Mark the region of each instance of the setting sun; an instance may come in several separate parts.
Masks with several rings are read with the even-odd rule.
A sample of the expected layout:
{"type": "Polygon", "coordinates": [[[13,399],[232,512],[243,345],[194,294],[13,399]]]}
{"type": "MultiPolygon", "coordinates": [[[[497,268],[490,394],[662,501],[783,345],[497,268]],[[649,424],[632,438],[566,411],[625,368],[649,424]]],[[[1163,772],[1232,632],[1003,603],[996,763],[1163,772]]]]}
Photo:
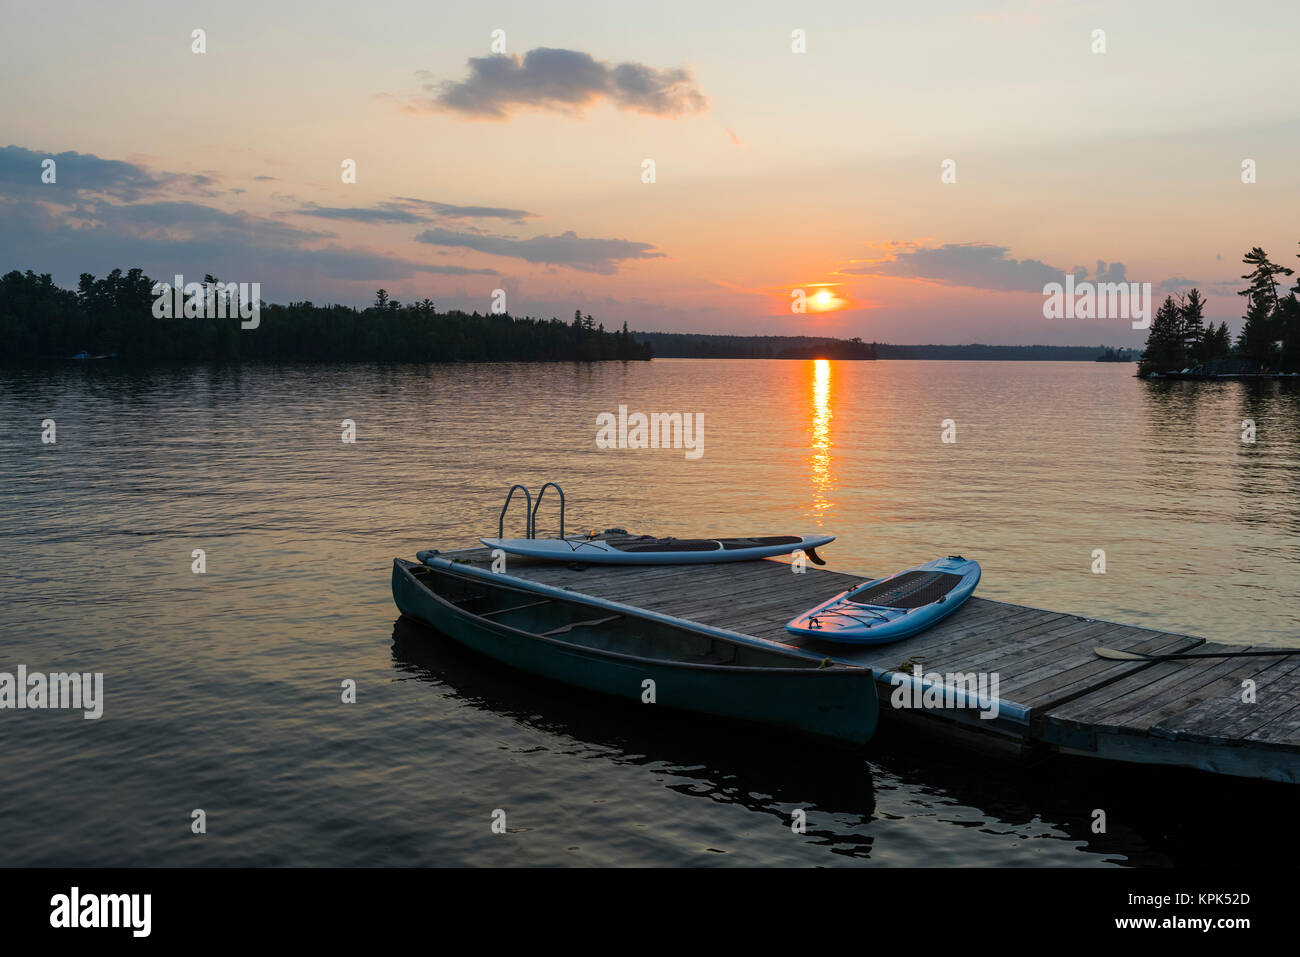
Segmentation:
{"type": "Polygon", "coordinates": [[[828,312],[842,308],[848,303],[845,299],[839,296],[836,290],[827,287],[833,284],[815,284],[818,288],[807,297],[807,308],[814,312],[828,312]]]}

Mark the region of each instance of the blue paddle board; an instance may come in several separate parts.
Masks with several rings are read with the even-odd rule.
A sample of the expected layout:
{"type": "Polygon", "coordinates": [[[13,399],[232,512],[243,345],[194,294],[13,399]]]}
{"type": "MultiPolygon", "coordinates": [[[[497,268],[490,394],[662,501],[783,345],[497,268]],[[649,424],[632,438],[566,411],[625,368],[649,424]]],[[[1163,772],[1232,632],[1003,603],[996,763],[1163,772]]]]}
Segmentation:
{"type": "Polygon", "coordinates": [[[886,643],[909,637],[931,627],[961,607],[974,591],[981,577],[981,569],[977,562],[956,555],[907,569],[889,577],[868,582],[841,593],[790,621],[785,628],[792,634],[835,642],[862,644],[886,643]]]}

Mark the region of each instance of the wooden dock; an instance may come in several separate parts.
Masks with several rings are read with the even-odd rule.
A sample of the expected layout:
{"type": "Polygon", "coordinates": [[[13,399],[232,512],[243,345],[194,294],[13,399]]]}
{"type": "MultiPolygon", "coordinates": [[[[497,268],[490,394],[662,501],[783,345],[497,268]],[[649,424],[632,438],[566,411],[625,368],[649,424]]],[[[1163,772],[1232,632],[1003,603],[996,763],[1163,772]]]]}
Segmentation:
{"type": "MultiPolygon", "coordinates": [[[[776,643],[813,656],[873,667],[880,691],[881,717],[994,750],[1033,755],[1045,750],[1124,762],[1184,766],[1217,773],[1292,783],[1300,782],[1300,655],[1165,662],[1115,661],[1098,658],[1092,651],[1098,646],[1147,654],[1246,649],[1205,643],[1205,639],[975,597],[947,620],[912,638],[883,646],[849,646],[798,638],[784,631],[786,621],[837,593],[872,578],[809,566],[797,574],[788,561],[769,560],[697,565],[600,566],[537,561],[511,555],[503,574],[516,585],[540,591],[559,589],[636,611],[671,617],[737,635],[755,643],[776,643]],[[919,700],[927,687],[937,696],[958,684],[950,676],[997,675],[996,706],[955,693],[921,708],[897,706],[919,700]],[[1245,681],[1255,682],[1255,701],[1242,701],[1245,681]],[[917,664],[926,678],[915,677],[917,664]]],[[[441,556],[487,570],[493,559],[485,547],[439,552],[441,556]]]]}

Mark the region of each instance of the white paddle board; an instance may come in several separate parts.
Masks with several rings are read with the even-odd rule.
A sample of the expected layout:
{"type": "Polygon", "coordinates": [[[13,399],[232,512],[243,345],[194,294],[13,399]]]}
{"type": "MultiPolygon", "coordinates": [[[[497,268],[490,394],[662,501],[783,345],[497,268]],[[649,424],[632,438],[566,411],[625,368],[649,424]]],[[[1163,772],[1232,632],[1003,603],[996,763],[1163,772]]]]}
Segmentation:
{"type": "Polygon", "coordinates": [[[632,536],[598,539],[582,537],[568,537],[561,539],[479,539],[486,546],[513,554],[560,561],[596,564],[700,564],[748,560],[789,554],[797,550],[810,551],[835,539],[829,535],[787,535],[710,539],[685,539],[632,536]]]}

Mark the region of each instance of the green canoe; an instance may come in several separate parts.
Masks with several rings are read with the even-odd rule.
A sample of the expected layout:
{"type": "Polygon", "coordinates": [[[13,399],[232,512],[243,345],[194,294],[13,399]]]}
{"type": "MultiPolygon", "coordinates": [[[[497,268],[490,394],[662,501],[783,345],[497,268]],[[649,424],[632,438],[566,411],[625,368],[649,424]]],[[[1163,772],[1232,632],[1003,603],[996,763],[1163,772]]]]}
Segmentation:
{"type": "Polygon", "coordinates": [[[876,728],[878,703],[871,669],[828,663],[696,625],[588,597],[562,597],[516,586],[507,578],[433,557],[424,564],[395,559],[391,583],[395,602],[402,614],[429,625],[465,646],[512,667],[559,682],[643,704],[651,721],[658,706],[708,715],[816,737],[837,745],[858,746],[868,742],[876,728]]]}

